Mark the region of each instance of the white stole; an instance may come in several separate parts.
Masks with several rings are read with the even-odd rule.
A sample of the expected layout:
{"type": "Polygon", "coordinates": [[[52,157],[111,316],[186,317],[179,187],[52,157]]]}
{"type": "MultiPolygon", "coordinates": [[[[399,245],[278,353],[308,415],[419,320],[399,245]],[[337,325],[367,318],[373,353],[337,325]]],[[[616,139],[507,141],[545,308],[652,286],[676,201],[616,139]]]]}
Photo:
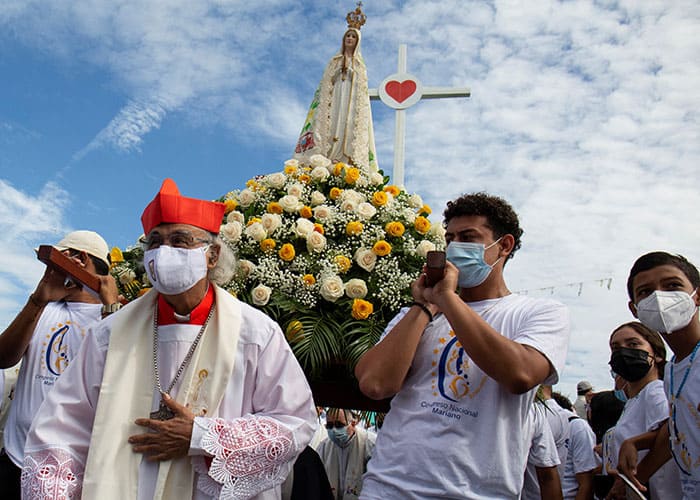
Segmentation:
{"type": "MultiPolygon", "coordinates": [[[[99,397],[95,415],[83,484],[83,498],[106,500],[136,499],[138,490],[138,471],[143,454],[133,452],[127,440],[129,436],[145,433],[146,429],[133,423],[138,418],[147,418],[150,412],[154,390],[153,345],[153,313],[158,294],[152,291],[130,305],[114,318],[99,397]]],[[[210,404],[207,417],[216,415],[226,388],[231,379],[241,324],[241,305],[224,290],[213,285],[215,293],[215,311],[189,364],[183,375],[182,385],[175,399],[181,404],[191,404],[199,372],[205,368],[208,372],[207,384],[210,404]]],[[[191,499],[194,474],[189,455],[174,460],[160,461],[154,499],[191,499]]]]}

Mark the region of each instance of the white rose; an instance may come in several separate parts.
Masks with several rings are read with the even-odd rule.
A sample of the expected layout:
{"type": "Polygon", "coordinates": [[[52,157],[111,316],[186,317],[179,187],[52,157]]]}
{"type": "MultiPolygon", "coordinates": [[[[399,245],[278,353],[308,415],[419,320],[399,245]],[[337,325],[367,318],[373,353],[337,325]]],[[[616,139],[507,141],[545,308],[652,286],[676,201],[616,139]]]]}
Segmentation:
{"type": "Polygon", "coordinates": [[[282,219],[279,214],[265,213],[261,219],[261,223],[264,228],[268,234],[271,234],[282,225],[282,219]]]}
{"type": "Polygon", "coordinates": [[[293,183],[287,187],[287,191],[288,195],[294,196],[297,198],[301,198],[303,194],[304,188],[303,184],[297,183],[293,183]]]}
{"type": "Polygon", "coordinates": [[[318,167],[322,167],[326,168],[331,165],[331,161],[324,156],[319,154],[314,154],[309,159],[310,163],[313,168],[318,167]]]}
{"type": "Polygon", "coordinates": [[[260,306],[266,305],[270,299],[271,293],[271,288],[261,284],[252,289],[252,299],[254,304],[260,306]]]}
{"type": "Polygon", "coordinates": [[[250,237],[257,242],[261,241],[267,237],[267,233],[265,229],[260,222],[255,222],[245,228],[244,233],[250,237]]]}
{"type": "Polygon", "coordinates": [[[326,180],[330,174],[327,168],[323,167],[316,167],[310,172],[311,179],[317,182],[321,182],[326,180]]]}
{"type": "Polygon", "coordinates": [[[339,276],[335,275],[330,277],[323,280],[321,284],[319,292],[324,299],[330,302],[334,302],[338,299],[342,297],[344,293],[344,288],[342,280],[339,276]]]}
{"type": "Polygon", "coordinates": [[[365,175],[361,175],[354,184],[356,187],[363,188],[367,187],[369,184],[369,182],[365,175]]]}
{"type": "Polygon", "coordinates": [[[324,194],[318,191],[313,191],[315,192],[312,192],[310,200],[311,200],[311,206],[315,206],[323,204],[326,200],[326,198],[324,194]]]}
{"type": "Polygon", "coordinates": [[[325,236],[318,232],[314,231],[308,235],[306,239],[307,247],[308,252],[321,252],[326,246],[327,241],[325,236]]]}
{"type": "Polygon", "coordinates": [[[292,195],[286,195],[279,199],[279,203],[282,207],[284,211],[289,212],[296,212],[303,206],[297,197],[292,195]]]}
{"type": "Polygon", "coordinates": [[[227,223],[234,222],[238,222],[242,224],[245,222],[245,218],[244,214],[238,211],[232,211],[227,215],[226,219],[227,223]]]}
{"type": "Polygon", "coordinates": [[[372,185],[380,185],[384,182],[384,178],[380,173],[376,172],[372,172],[370,175],[370,181],[372,185]]]}
{"type": "Polygon", "coordinates": [[[248,277],[256,270],[256,265],[252,262],[244,259],[237,261],[237,266],[238,270],[244,278],[248,277]]]}
{"type": "Polygon", "coordinates": [[[341,196],[341,200],[344,201],[346,200],[354,202],[356,205],[367,200],[364,195],[357,191],[352,189],[347,189],[342,192],[341,196]]]}
{"type": "Polygon", "coordinates": [[[432,242],[428,240],[423,240],[416,246],[416,252],[420,257],[425,258],[428,251],[432,251],[436,249],[436,245],[432,242]]]}
{"type": "Polygon", "coordinates": [[[436,237],[440,241],[444,241],[446,229],[441,225],[443,224],[432,224],[428,232],[429,235],[436,237]]]}
{"type": "Polygon", "coordinates": [[[119,273],[119,282],[123,285],[130,283],[136,279],[136,275],[133,270],[129,269],[125,269],[125,270],[119,273]]]}
{"type": "Polygon", "coordinates": [[[402,212],[402,216],[405,218],[408,223],[413,224],[415,221],[417,215],[416,214],[414,210],[410,208],[405,208],[402,212]]]}
{"type": "Polygon", "coordinates": [[[423,201],[419,194],[414,194],[409,197],[408,202],[409,206],[413,208],[421,208],[423,205],[423,201]]]}
{"type": "Polygon", "coordinates": [[[355,201],[346,199],[341,202],[340,208],[343,210],[347,212],[355,212],[359,204],[355,201]]]}
{"type": "Polygon", "coordinates": [[[316,219],[323,220],[330,218],[332,215],[332,210],[330,206],[324,205],[319,205],[313,209],[314,216],[316,219]]]}
{"type": "Polygon", "coordinates": [[[310,220],[303,218],[299,218],[296,222],[294,228],[294,232],[297,236],[305,238],[311,233],[314,232],[314,224],[310,220]]]}
{"type": "Polygon", "coordinates": [[[285,185],[287,178],[284,173],[279,172],[275,173],[265,176],[265,182],[271,187],[277,189],[281,189],[285,185]]]}
{"type": "Polygon", "coordinates": [[[345,285],[345,291],[346,295],[350,298],[357,298],[362,299],[367,295],[368,291],[367,286],[364,280],[360,279],[350,279],[345,285]]]}
{"type": "Polygon", "coordinates": [[[248,189],[244,189],[239,195],[239,202],[241,206],[246,207],[250,206],[256,199],[257,197],[256,193],[248,189]]]}
{"type": "Polygon", "coordinates": [[[375,215],[377,211],[375,207],[371,203],[365,202],[361,202],[357,207],[356,212],[359,217],[365,220],[369,220],[375,215]]]}
{"type": "Polygon", "coordinates": [[[284,166],[287,167],[298,168],[299,165],[299,161],[296,159],[289,159],[284,162],[284,166]]]}
{"type": "Polygon", "coordinates": [[[237,242],[240,238],[242,234],[243,228],[241,223],[236,221],[228,222],[220,227],[220,231],[226,239],[232,242],[237,242]]]}
{"type": "Polygon", "coordinates": [[[355,252],[354,258],[358,265],[363,269],[370,272],[374,269],[376,263],[377,257],[375,253],[370,249],[362,247],[355,252]]]}

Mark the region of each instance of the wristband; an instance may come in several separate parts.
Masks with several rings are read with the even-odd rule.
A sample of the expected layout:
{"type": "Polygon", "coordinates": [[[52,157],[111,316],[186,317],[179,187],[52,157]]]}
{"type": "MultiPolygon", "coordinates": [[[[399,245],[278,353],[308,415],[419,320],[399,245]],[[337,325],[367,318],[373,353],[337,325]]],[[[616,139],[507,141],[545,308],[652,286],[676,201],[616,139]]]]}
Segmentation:
{"type": "Polygon", "coordinates": [[[419,302],[413,301],[415,302],[412,302],[411,306],[417,306],[421,308],[427,315],[429,319],[429,322],[432,322],[434,318],[433,315],[430,310],[425,304],[419,302]]]}

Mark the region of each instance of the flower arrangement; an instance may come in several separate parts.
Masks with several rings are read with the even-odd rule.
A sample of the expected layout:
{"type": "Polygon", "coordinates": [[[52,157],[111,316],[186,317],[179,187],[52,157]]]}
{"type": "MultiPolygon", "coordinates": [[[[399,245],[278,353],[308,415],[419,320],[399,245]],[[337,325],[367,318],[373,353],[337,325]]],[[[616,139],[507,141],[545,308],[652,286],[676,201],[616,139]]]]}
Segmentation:
{"type": "Polygon", "coordinates": [[[428,250],[444,249],[444,228],[428,220],[431,210],[417,194],[410,194],[389,183],[380,171],[371,172],[341,163],[333,163],[322,155],[313,155],[307,167],[292,159],[285,162],[284,171],[255,177],[246,183],[246,188],[230,192],[220,199],[228,207],[219,235],[237,254],[237,267],[233,280],[224,287],[242,300],[255,305],[280,323],[294,352],[310,378],[318,378],[330,365],[342,364],[351,369],[362,354],[377,342],[385,326],[401,307],[411,301],[410,285],[420,273],[428,250]]]}
{"type": "MultiPolygon", "coordinates": [[[[297,358],[310,379],[320,379],[331,366],[342,365],[351,370],[361,355],[377,342],[387,323],[403,305],[411,302],[410,284],[419,276],[428,251],[444,248],[444,228],[439,224],[431,224],[429,217],[431,210],[417,194],[410,194],[390,184],[380,171],[369,171],[341,163],[333,163],[322,155],[313,155],[307,167],[296,160],[286,161],[282,172],[258,176],[248,181],[244,189],[231,191],[218,200],[227,206],[219,234],[237,256],[234,278],[223,287],[240,299],[261,309],[280,324],[297,358]]],[[[113,249],[111,271],[126,302],[132,300],[151,288],[142,264],[143,250],[138,244],[123,251],[113,249]]]]}

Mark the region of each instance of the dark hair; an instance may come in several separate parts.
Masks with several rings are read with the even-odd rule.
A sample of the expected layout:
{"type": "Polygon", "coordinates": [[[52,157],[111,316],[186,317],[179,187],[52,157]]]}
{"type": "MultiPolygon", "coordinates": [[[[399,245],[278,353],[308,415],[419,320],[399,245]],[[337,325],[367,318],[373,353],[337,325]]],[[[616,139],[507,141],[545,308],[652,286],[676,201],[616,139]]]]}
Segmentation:
{"type": "Polygon", "coordinates": [[[622,413],[625,403],[616,397],[613,391],[603,391],[594,394],[591,399],[589,404],[590,410],[590,418],[589,422],[596,437],[596,443],[601,443],[605,432],[616,424],[622,413]]]}
{"type": "Polygon", "coordinates": [[[658,363],[655,361],[659,379],[663,380],[666,361],[666,348],[662,338],[658,332],[654,331],[637,321],[632,321],[619,326],[610,334],[610,341],[613,335],[624,328],[631,328],[636,332],[651,345],[654,355],[662,359],[662,361],[658,363]]]}
{"type": "Polygon", "coordinates": [[[487,225],[492,231],[496,239],[500,238],[507,234],[513,235],[514,241],[513,249],[505,260],[510,259],[521,246],[521,238],[523,231],[520,227],[518,217],[511,205],[501,198],[482,192],[463,195],[455,200],[447,202],[447,206],[443,213],[444,220],[443,224],[447,226],[451,219],[461,216],[484,216],[487,221],[487,225]]]}
{"type": "Polygon", "coordinates": [[[700,274],[697,268],[684,257],[680,255],[675,255],[660,251],[645,254],[637,259],[631,268],[627,283],[627,289],[630,300],[634,301],[633,280],[640,273],[662,265],[671,265],[681,270],[686,276],[694,288],[700,287],[700,274]]]}
{"type": "MultiPolygon", "coordinates": [[[[103,260],[96,257],[86,252],[88,256],[93,263],[95,270],[98,275],[108,275],[109,271],[109,267],[103,260]]],[[[72,257],[79,256],[82,251],[80,250],[70,248],[70,256],[72,257]]],[[[107,255],[107,260],[111,261],[110,255],[107,255]]]]}
{"type": "Polygon", "coordinates": [[[566,410],[572,411],[573,405],[569,399],[561,393],[553,391],[551,395],[552,397],[559,406],[566,410]]]}

